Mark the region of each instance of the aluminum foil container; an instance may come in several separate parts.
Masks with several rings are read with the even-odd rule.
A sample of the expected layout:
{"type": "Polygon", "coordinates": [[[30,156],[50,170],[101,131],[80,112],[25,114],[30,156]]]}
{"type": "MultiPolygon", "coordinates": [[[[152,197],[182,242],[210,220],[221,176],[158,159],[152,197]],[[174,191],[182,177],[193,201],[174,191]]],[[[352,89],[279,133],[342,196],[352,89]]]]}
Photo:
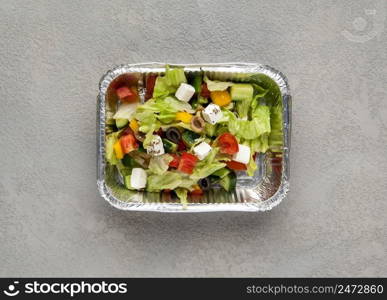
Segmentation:
{"type": "Polygon", "coordinates": [[[105,144],[106,128],[105,123],[114,90],[111,86],[119,80],[131,81],[138,84],[140,97],[144,102],[144,82],[147,74],[161,74],[165,72],[165,63],[144,63],[123,65],[116,67],[105,74],[99,84],[99,92],[97,100],[97,183],[99,191],[102,197],[113,206],[121,210],[138,211],[181,212],[247,211],[268,211],[280,203],[285,198],[289,188],[289,159],[291,124],[291,96],[286,77],[280,72],[269,66],[250,63],[191,64],[186,65],[176,64],[168,64],[172,67],[183,67],[186,73],[203,72],[208,75],[211,79],[228,80],[239,82],[248,82],[252,75],[259,81],[265,84],[275,84],[280,94],[278,98],[282,99],[282,107],[283,127],[281,132],[283,143],[276,149],[270,149],[267,153],[258,155],[256,162],[258,167],[253,177],[249,177],[243,172],[237,173],[237,186],[235,191],[229,193],[221,189],[215,188],[207,192],[202,196],[189,196],[187,205],[183,206],[177,198],[165,193],[155,193],[130,191],[124,187],[116,171],[105,162],[105,144]]]}

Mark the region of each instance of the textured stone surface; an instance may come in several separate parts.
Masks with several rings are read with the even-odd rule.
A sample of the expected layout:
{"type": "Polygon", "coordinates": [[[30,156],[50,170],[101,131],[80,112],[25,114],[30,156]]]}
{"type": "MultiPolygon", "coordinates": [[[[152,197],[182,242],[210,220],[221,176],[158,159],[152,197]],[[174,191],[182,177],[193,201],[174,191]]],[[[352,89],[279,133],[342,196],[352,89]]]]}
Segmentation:
{"type": "Polygon", "coordinates": [[[386,196],[387,192],[387,93],[386,1],[184,1],[90,1],[2,1],[0,7],[0,117],[1,121],[0,172],[0,276],[387,276],[386,196]],[[96,187],[95,102],[98,81],[106,70],[117,64],[147,61],[186,62],[224,62],[233,61],[262,62],[278,68],[288,76],[294,94],[291,163],[291,193],[281,205],[269,213],[222,213],[189,215],[121,212],[112,208],[99,197],[96,187]]]}

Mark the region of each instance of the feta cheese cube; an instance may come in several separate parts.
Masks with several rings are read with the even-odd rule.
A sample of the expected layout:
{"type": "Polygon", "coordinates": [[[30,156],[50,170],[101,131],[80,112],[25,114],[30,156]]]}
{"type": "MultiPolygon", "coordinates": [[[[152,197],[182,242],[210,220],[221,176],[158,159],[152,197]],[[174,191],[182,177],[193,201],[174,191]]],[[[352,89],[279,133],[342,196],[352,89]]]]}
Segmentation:
{"type": "Polygon", "coordinates": [[[239,150],[238,152],[234,154],[232,159],[235,161],[245,164],[249,163],[251,151],[249,147],[244,145],[238,144],[239,150]]]}
{"type": "Polygon", "coordinates": [[[163,154],[165,153],[163,143],[161,137],[158,135],[154,135],[152,140],[147,148],[147,153],[154,156],[158,156],[163,154]]]}
{"type": "Polygon", "coordinates": [[[132,171],[132,173],[130,177],[130,184],[132,188],[137,189],[141,189],[146,187],[147,177],[147,175],[144,169],[140,168],[133,168],[132,171]]]}
{"type": "Polygon", "coordinates": [[[207,143],[205,142],[203,142],[196,146],[195,146],[193,150],[195,154],[199,159],[199,160],[203,160],[211,151],[212,150],[211,146],[207,143]]]}
{"type": "Polygon", "coordinates": [[[195,89],[194,87],[190,85],[185,83],[181,83],[175,94],[176,98],[180,100],[181,101],[188,102],[194,94],[195,93],[195,89]]]}
{"type": "Polygon", "coordinates": [[[202,111],[202,115],[204,119],[204,120],[213,125],[217,123],[223,116],[223,114],[219,106],[215,104],[210,104],[202,111]]]}

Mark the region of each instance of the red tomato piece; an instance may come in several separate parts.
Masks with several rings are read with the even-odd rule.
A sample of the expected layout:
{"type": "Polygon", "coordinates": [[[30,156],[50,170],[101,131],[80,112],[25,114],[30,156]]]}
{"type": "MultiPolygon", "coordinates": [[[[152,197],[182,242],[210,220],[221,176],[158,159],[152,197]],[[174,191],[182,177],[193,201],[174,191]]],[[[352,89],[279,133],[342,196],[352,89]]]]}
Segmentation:
{"type": "Polygon", "coordinates": [[[128,135],[130,134],[134,136],[134,134],[133,130],[129,127],[128,127],[124,129],[119,136],[121,137],[122,136],[128,135]]]}
{"type": "Polygon", "coordinates": [[[211,95],[206,83],[203,83],[201,86],[201,90],[200,95],[205,98],[210,98],[211,95]]]}
{"type": "Polygon", "coordinates": [[[246,165],[239,162],[233,161],[226,161],[227,167],[233,170],[240,171],[247,170],[247,166],[246,165]]]}
{"type": "Polygon", "coordinates": [[[179,163],[178,170],[184,173],[188,174],[192,174],[194,168],[198,160],[198,159],[195,155],[185,152],[183,152],[179,163]]]}
{"type": "Polygon", "coordinates": [[[179,155],[175,154],[170,154],[173,158],[173,160],[169,163],[169,167],[174,168],[178,168],[180,160],[180,159],[179,155]]]}
{"type": "Polygon", "coordinates": [[[218,144],[220,148],[220,152],[226,154],[234,154],[238,152],[239,150],[238,143],[235,137],[230,133],[223,133],[223,134],[219,136],[217,143],[218,144]]]}
{"type": "Polygon", "coordinates": [[[157,75],[148,75],[146,79],[146,87],[145,100],[147,100],[153,97],[153,93],[155,84],[157,77],[157,75]]]}
{"type": "Polygon", "coordinates": [[[122,149],[124,154],[128,153],[138,148],[138,145],[135,138],[132,134],[129,134],[122,136],[120,139],[122,149]]]}
{"type": "Polygon", "coordinates": [[[192,191],[191,190],[190,195],[196,196],[200,196],[204,194],[203,190],[201,189],[196,189],[192,191]]]}
{"type": "Polygon", "coordinates": [[[137,91],[135,87],[131,87],[123,86],[116,90],[117,95],[120,100],[124,102],[137,102],[138,100],[138,95],[137,91]]]}

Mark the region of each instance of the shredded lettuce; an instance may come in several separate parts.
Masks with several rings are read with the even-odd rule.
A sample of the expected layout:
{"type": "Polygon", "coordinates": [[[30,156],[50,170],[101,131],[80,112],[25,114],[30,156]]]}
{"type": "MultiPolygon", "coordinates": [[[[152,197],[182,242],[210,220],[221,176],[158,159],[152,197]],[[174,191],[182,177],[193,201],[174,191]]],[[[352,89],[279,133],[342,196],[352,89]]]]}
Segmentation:
{"type": "Polygon", "coordinates": [[[201,161],[198,162],[195,167],[193,172],[190,176],[190,178],[196,180],[207,177],[208,176],[220,169],[225,167],[227,165],[224,163],[219,161],[216,156],[217,156],[219,149],[220,148],[213,148],[206,158],[201,161]]]}
{"type": "Polygon", "coordinates": [[[138,103],[121,103],[119,107],[118,108],[117,112],[113,115],[113,119],[127,119],[129,120],[135,112],[138,105],[138,103]]]}
{"type": "Polygon", "coordinates": [[[154,174],[161,175],[162,175],[168,170],[169,164],[173,159],[173,158],[171,155],[167,154],[163,154],[163,155],[151,157],[149,164],[149,172],[154,174]]]}
{"type": "Polygon", "coordinates": [[[116,165],[118,162],[118,160],[115,155],[113,146],[117,141],[117,133],[112,133],[106,136],[105,151],[105,156],[107,161],[112,165],[116,165]]]}
{"type": "Polygon", "coordinates": [[[236,110],[240,118],[247,118],[248,116],[249,110],[250,112],[251,104],[253,99],[251,97],[250,99],[246,99],[242,101],[238,101],[236,104],[236,110]]]}
{"type": "Polygon", "coordinates": [[[177,188],[175,191],[176,194],[180,200],[183,206],[183,210],[184,209],[186,208],[188,203],[187,199],[188,191],[186,189],[182,188],[177,188]]]}
{"type": "Polygon", "coordinates": [[[161,125],[161,127],[165,132],[168,128],[173,127],[178,127],[183,128],[187,130],[193,131],[192,127],[188,124],[182,122],[178,122],[176,123],[172,123],[164,125],[161,125]]]}
{"type": "Polygon", "coordinates": [[[182,184],[182,175],[179,174],[171,171],[168,171],[161,175],[156,174],[148,176],[147,181],[147,190],[153,192],[162,191],[160,190],[167,189],[174,190],[182,184]]]}
{"type": "Polygon", "coordinates": [[[181,83],[186,83],[187,81],[185,74],[183,69],[180,68],[170,69],[168,65],[164,76],[158,76],[155,83],[153,94],[153,98],[158,98],[165,97],[169,95],[174,94],[181,83]]]}
{"type": "Polygon", "coordinates": [[[227,115],[228,119],[228,128],[231,133],[236,136],[247,140],[256,139],[261,135],[266,133],[270,133],[271,129],[270,124],[270,112],[269,107],[265,106],[257,106],[255,110],[252,113],[252,120],[242,120],[237,118],[232,112],[228,111],[222,111],[227,115]]]}
{"type": "Polygon", "coordinates": [[[154,122],[156,118],[164,124],[170,123],[175,120],[176,113],[180,111],[185,111],[191,113],[195,112],[192,108],[190,104],[182,101],[180,101],[171,96],[163,98],[151,99],[144,104],[138,107],[136,111],[135,118],[139,120],[143,127],[142,121],[145,119],[144,116],[146,117],[152,115],[154,119],[147,119],[145,120],[154,122]]]}
{"type": "Polygon", "coordinates": [[[218,80],[213,81],[207,78],[209,77],[205,76],[204,79],[205,83],[206,82],[208,90],[211,91],[223,91],[234,84],[233,82],[229,82],[217,81],[218,80]]]}
{"type": "Polygon", "coordinates": [[[150,145],[153,140],[155,136],[153,133],[157,130],[157,124],[153,124],[151,127],[151,129],[146,133],[145,138],[143,142],[143,147],[146,149],[150,145]]]}

